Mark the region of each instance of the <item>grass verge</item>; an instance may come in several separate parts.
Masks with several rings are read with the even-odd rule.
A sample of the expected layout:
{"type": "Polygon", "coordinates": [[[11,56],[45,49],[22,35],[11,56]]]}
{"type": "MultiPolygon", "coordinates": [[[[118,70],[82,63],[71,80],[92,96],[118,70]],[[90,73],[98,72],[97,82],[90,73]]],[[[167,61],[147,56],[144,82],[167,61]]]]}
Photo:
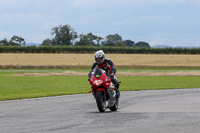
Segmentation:
{"type": "MultiPolygon", "coordinates": [[[[0,100],[9,100],[18,99],[31,98],[42,97],[53,96],[73,94],[87,93],[90,89],[90,85],[87,81],[87,76],[45,76],[41,77],[33,76],[35,77],[29,76],[12,76],[12,74],[17,72],[10,71],[6,72],[0,72],[0,100]]],[[[168,89],[191,88],[200,88],[200,78],[197,76],[119,76],[118,79],[123,82],[122,83],[120,87],[121,92],[122,91],[135,91],[142,90],[163,89],[168,89]]],[[[23,73],[25,72],[19,71],[16,73],[23,73]]]]}

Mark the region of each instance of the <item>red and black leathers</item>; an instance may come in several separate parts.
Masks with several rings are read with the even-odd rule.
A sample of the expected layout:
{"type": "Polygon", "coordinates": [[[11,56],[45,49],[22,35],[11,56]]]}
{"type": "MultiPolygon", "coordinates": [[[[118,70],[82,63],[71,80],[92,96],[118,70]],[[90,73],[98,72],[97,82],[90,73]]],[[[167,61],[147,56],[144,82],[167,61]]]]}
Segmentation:
{"type": "Polygon", "coordinates": [[[110,59],[105,59],[103,64],[97,65],[99,64],[95,62],[92,66],[92,70],[96,68],[100,68],[106,71],[107,75],[111,75],[109,74],[114,73],[115,75],[116,71],[116,68],[113,63],[110,59]]]}

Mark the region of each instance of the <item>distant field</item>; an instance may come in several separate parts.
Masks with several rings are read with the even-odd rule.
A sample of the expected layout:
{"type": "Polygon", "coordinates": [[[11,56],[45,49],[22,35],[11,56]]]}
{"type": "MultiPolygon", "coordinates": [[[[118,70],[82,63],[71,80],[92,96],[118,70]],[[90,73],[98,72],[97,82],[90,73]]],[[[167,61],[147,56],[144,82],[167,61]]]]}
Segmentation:
{"type": "MultiPolygon", "coordinates": [[[[36,67],[52,67],[56,66],[69,67],[90,67],[94,61],[94,54],[22,54],[4,53],[0,53],[0,67],[6,67],[4,68],[15,67],[27,66],[36,67]]],[[[106,54],[106,58],[108,58],[112,59],[116,66],[121,67],[200,67],[200,55],[179,55],[173,54],[169,55],[149,54],[106,54]]]]}

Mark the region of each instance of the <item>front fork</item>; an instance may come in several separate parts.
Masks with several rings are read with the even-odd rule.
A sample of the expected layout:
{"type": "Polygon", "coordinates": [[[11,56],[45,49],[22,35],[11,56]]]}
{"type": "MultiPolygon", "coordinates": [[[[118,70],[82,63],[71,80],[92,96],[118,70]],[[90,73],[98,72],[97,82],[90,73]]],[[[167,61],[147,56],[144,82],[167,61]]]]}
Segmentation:
{"type": "Polygon", "coordinates": [[[104,93],[103,102],[107,101],[106,100],[106,92],[104,90],[103,95],[104,93]]]}
{"type": "MultiPolygon", "coordinates": [[[[98,91],[102,91],[103,93],[103,102],[107,101],[106,100],[106,90],[100,89],[102,90],[95,90],[98,91]]],[[[95,92],[91,91],[87,92],[90,93],[92,92],[93,95],[96,100],[96,96],[95,92]]]]}

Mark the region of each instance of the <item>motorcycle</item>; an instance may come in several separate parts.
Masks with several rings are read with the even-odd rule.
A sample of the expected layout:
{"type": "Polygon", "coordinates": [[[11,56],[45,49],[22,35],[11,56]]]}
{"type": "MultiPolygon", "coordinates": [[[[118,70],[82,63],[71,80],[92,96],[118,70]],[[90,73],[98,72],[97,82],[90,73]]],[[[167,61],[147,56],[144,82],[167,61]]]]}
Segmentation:
{"type": "Polygon", "coordinates": [[[111,81],[111,77],[109,77],[103,69],[97,68],[93,70],[90,80],[89,79],[91,86],[91,91],[89,91],[90,94],[92,92],[93,95],[96,100],[97,106],[100,112],[105,112],[106,108],[108,108],[112,111],[116,111],[118,109],[119,103],[117,98],[116,97],[116,89],[114,85],[111,81]]]}

